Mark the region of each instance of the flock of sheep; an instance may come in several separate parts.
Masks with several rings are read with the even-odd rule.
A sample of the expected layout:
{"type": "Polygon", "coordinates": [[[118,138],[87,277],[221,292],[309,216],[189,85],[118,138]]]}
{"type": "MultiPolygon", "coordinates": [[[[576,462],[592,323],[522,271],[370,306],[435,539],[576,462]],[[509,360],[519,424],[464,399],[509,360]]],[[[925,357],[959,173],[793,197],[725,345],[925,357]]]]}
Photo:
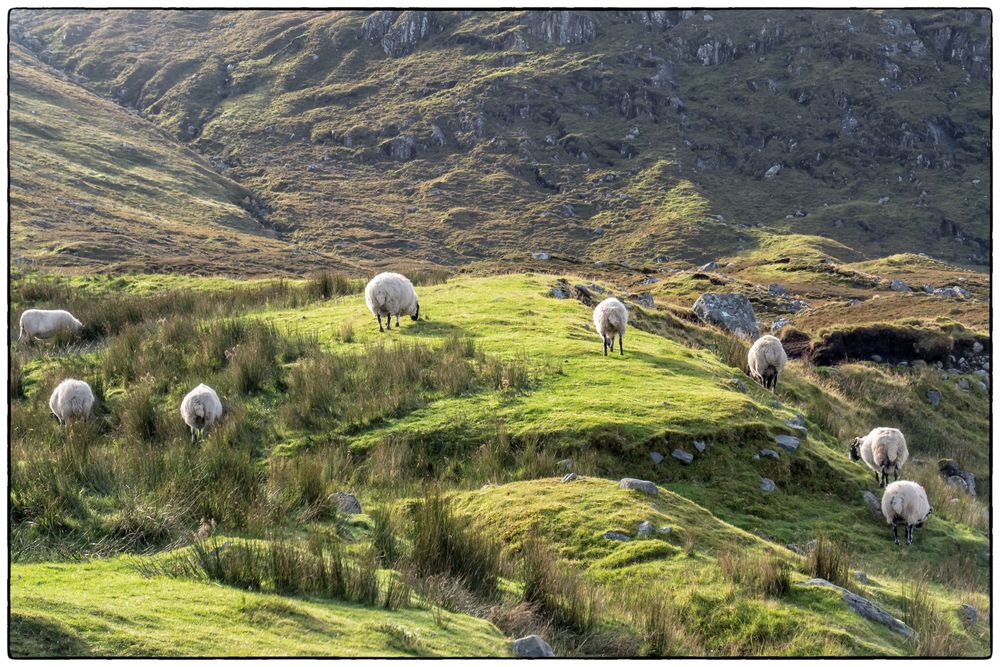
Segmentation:
{"type": "MultiPolygon", "coordinates": [[[[897,478],[909,455],[903,434],[897,429],[879,427],[852,442],[849,454],[852,461],[861,460],[874,471],[879,486],[885,488],[882,500],[882,512],[893,531],[895,543],[899,544],[898,527],[905,524],[907,545],[911,544],[913,529],[924,525],[932,511],[925,490],[917,483],[897,478]],[[894,474],[894,482],[887,485],[889,471],[894,474]]],[[[365,289],[366,304],[379,323],[379,330],[384,331],[382,317],[390,330],[393,316],[398,329],[400,315],[408,315],[416,322],[421,308],[411,281],[399,273],[384,272],[371,279],[365,289]]],[[[204,384],[200,384],[181,399],[180,414],[191,431],[192,442],[223,415],[223,406],[216,391],[204,384]]],[[[775,336],[765,335],[756,340],[748,352],[748,365],[751,376],[763,386],[773,391],[787,360],[782,344],[775,336]]],[[[50,397],[49,407],[62,425],[72,418],[84,418],[90,416],[94,402],[94,394],[87,382],[67,378],[57,386],[50,397]]],[[[81,332],[83,324],[65,310],[31,310],[24,311],[20,319],[20,340],[46,339],[61,331],[81,332]]],[[[619,354],[623,355],[623,338],[628,322],[628,310],[619,299],[610,296],[594,307],[593,320],[597,333],[602,337],[604,356],[613,351],[617,336],[619,354]]]]}

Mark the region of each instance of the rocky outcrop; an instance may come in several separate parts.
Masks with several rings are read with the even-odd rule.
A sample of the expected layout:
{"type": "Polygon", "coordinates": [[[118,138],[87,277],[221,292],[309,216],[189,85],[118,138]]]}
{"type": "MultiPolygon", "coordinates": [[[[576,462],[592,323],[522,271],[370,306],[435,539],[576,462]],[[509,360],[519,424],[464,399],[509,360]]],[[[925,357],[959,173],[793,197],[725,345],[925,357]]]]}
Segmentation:
{"type": "Polygon", "coordinates": [[[992,63],[990,28],[991,23],[989,11],[969,11],[958,12],[956,18],[962,22],[949,23],[943,26],[939,20],[916,20],[911,22],[912,28],[925,46],[944,60],[959,65],[975,78],[989,80],[992,73],[992,63]]]}
{"type": "Polygon", "coordinates": [[[402,135],[381,143],[380,148],[383,153],[396,160],[405,161],[413,158],[416,154],[414,137],[406,135],[402,135]]]}
{"type": "Polygon", "coordinates": [[[538,658],[555,657],[555,653],[549,644],[538,635],[530,635],[513,641],[512,648],[515,654],[520,657],[529,658],[538,658]]]}
{"type": "Polygon", "coordinates": [[[388,32],[398,16],[400,12],[392,10],[382,10],[373,13],[366,18],[362,25],[362,37],[371,43],[379,43],[388,32]]]}
{"type": "Polygon", "coordinates": [[[700,296],[693,306],[694,312],[701,320],[721,327],[740,337],[755,339],[760,336],[760,329],[751,304],[749,300],[745,295],[733,293],[708,293],[700,296]]]}
{"type": "Polygon", "coordinates": [[[815,578],[795,585],[806,587],[816,586],[830,588],[841,593],[844,601],[851,610],[863,617],[887,626],[892,630],[908,638],[914,635],[913,629],[887,612],[875,603],[840,586],[834,584],[825,579],[815,578]]]}
{"type": "Polygon", "coordinates": [[[416,44],[425,39],[440,28],[436,18],[436,12],[430,11],[415,11],[411,10],[404,12],[398,16],[382,39],[382,46],[386,54],[392,57],[398,57],[408,54],[415,48],[416,44]]]}
{"type": "Polygon", "coordinates": [[[563,45],[587,43],[595,39],[598,33],[598,25],[594,18],[582,11],[557,10],[559,11],[530,11],[526,13],[527,27],[529,34],[543,39],[550,44],[563,45]]]}

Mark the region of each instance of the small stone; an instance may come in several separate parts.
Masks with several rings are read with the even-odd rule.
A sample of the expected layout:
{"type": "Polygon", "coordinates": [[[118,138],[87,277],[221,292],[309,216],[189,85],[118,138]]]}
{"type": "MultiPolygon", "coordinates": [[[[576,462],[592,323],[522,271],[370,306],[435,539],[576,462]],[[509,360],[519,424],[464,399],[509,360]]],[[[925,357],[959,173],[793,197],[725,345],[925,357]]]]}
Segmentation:
{"type": "Polygon", "coordinates": [[[542,261],[546,261],[550,259],[550,254],[543,252],[532,252],[531,255],[532,259],[534,259],[542,261]]]}
{"type": "Polygon", "coordinates": [[[653,529],[653,525],[651,521],[646,520],[640,523],[637,528],[637,534],[640,536],[647,536],[651,533],[653,529]]]}
{"type": "Polygon", "coordinates": [[[570,296],[569,292],[561,288],[557,287],[551,287],[550,293],[553,298],[561,299],[565,299],[570,296]]]}
{"type": "Polygon", "coordinates": [[[768,493],[773,492],[776,488],[774,481],[768,478],[761,478],[760,487],[763,492],[768,493]]]}
{"type": "Polygon", "coordinates": [[[735,377],[731,379],[731,382],[736,389],[741,392],[746,393],[746,386],[744,382],[739,378],[735,377]]]}
{"type": "Polygon", "coordinates": [[[564,475],[561,479],[562,483],[570,482],[581,478],[575,472],[571,472],[564,475]]]}
{"type": "Polygon", "coordinates": [[[775,460],[780,460],[780,454],[776,451],[770,448],[760,449],[759,456],[762,457],[769,457],[775,460]]]}
{"type": "Polygon", "coordinates": [[[655,483],[645,480],[641,480],[633,478],[622,478],[619,483],[619,488],[624,489],[630,489],[635,490],[652,495],[656,495],[659,493],[655,483]]]}
{"type": "Polygon", "coordinates": [[[761,457],[760,454],[755,454],[752,456],[752,460],[755,461],[759,461],[761,457]]]}
{"type": "Polygon", "coordinates": [[[906,282],[897,278],[896,280],[891,281],[890,286],[891,291],[905,292],[912,292],[912,290],[906,282]]]}
{"type": "Polygon", "coordinates": [[[989,393],[989,389],[988,387],[985,383],[981,381],[977,381],[976,384],[977,389],[985,393],[989,393]]]}
{"type": "Polygon", "coordinates": [[[771,295],[778,295],[776,296],[786,295],[788,292],[787,288],[779,284],[769,284],[768,290],[771,295]]]}
{"type": "Polygon", "coordinates": [[[856,571],[855,576],[856,580],[861,583],[867,585],[871,583],[869,579],[866,574],[862,571],[856,571]]]}
{"type": "Polygon", "coordinates": [[[795,553],[800,555],[804,555],[804,551],[794,543],[790,543],[785,545],[787,549],[795,553]]]}
{"type": "Polygon", "coordinates": [[[883,362],[883,358],[879,355],[878,354],[874,354],[870,356],[871,360],[876,363],[881,363],[883,362]]]}
{"type": "Polygon", "coordinates": [[[671,526],[661,526],[661,527],[657,529],[657,532],[661,534],[669,534],[673,531],[673,527],[671,526]]]}
{"type": "Polygon", "coordinates": [[[573,459],[569,458],[561,460],[556,464],[562,469],[567,470],[571,469],[573,466],[573,459]]]}
{"type": "Polygon", "coordinates": [[[796,413],[796,416],[788,419],[785,422],[786,425],[792,428],[799,430],[806,431],[805,417],[800,413],[796,413]]]}
{"type": "Polygon", "coordinates": [[[608,531],[603,534],[603,538],[615,541],[630,541],[632,538],[628,535],[619,531],[608,531]]]}
{"type": "Polygon", "coordinates": [[[700,453],[705,451],[706,445],[704,441],[700,440],[694,440],[693,443],[694,448],[700,453]]]}
{"type": "Polygon", "coordinates": [[[555,653],[549,644],[538,635],[534,634],[514,640],[512,645],[514,653],[519,657],[528,658],[540,658],[555,657],[555,653]]]}
{"type": "Polygon", "coordinates": [[[972,472],[966,471],[961,471],[958,476],[965,482],[966,489],[971,497],[976,497],[976,487],[975,476],[972,472]]]}
{"type": "Polygon", "coordinates": [[[974,354],[979,354],[983,352],[984,348],[983,344],[979,341],[975,341],[973,345],[972,350],[974,354]]]}
{"type": "Polygon", "coordinates": [[[693,455],[683,450],[679,449],[675,449],[671,454],[672,457],[680,461],[686,465],[688,465],[692,463],[694,459],[693,455]]]}
{"type": "Polygon", "coordinates": [[[307,167],[307,171],[312,172],[316,172],[320,171],[320,168],[318,164],[309,164],[307,167]]]}
{"type": "Polygon", "coordinates": [[[794,453],[799,446],[799,438],[793,436],[781,434],[783,435],[776,435],[774,439],[778,446],[790,453],[794,453]]]}
{"type": "Polygon", "coordinates": [[[960,607],[960,615],[963,620],[968,623],[975,623],[978,618],[978,613],[975,607],[964,602],[960,607]]]}
{"type": "Polygon", "coordinates": [[[784,327],[792,324],[793,322],[791,319],[783,317],[779,317],[772,323],[771,330],[772,333],[778,333],[784,327]]]}
{"type": "Polygon", "coordinates": [[[864,491],[862,495],[863,500],[873,514],[877,517],[882,517],[881,502],[871,491],[864,491]]]}
{"type": "Polygon", "coordinates": [[[650,457],[654,464],[659,464],[663,461],[664,457],[663,455],[657,452],[651,452],[650,457]]]}
{"type": "Polygon", "coordinates": [[[941,400],[941,395],[939,391],[933,390],[927,390],[927,397],[929,401],[932,405],[936,407],[940,404],[941,400]]]}
{"type": "Polygon", "coordinates": [[[957,381],[957,385],[961,390],[968,391],[971,387],[970,383],[966,378],[962,378],[957,381]]]}
{"type": "Polygon", "coordinates": [[[339,512],[350,514],[360,514],[362,510],[359,502],[355,495],[342,492],[336,492],[327,497],[334,502],[339,512]]]}

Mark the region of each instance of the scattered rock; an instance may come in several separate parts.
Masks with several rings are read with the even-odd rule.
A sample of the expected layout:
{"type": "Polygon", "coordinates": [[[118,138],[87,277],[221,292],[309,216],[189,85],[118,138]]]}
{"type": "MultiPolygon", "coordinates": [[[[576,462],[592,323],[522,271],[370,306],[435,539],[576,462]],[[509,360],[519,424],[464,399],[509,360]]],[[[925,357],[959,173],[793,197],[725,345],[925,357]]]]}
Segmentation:
{"type": "Polygon", "coordinates": [[[960,607],[959,612],[961,619],[967,623],[975,623],[978,618],[978,613],[975,607],[964,602],[960,607]]]}
{"type": "Polygon", "coordinates": [[[654,464],[659,464],[663,461],[664,457],[663,455],[657,452],[653,452],[649,455],[654,464]]]}
{"type": "Polygon", "coordinates": [[[870,356],[871,360],[876,363],[881,363],[883,362],[883,358],[879,355],[878,354],[874,354],[870,356]]]}
{"type": "Polygon", "coordinates": [[[760,329],[751,304],[745,295],[734,293],[707,293],[700,296],[693,306],[694,313],[703,321],[710,322],[744,338],[756,339],[760,334],[760,329]]]}
{"type": "Polygon", "coordinates": [[[673,531],[673,527],[671,526],[663,526],[659,528],[658,527],[657,532],[661,534],[669,534],[673,531]]]}
{"type": "Polygon", "coordinates": [[[782,296],[788,294],[788,290],[783,286],[779,284],[772,284],[768,286],[768,290],[771,295],[782,296]]]}
{"type": "Polygon", "coordinates": [[[989,391],[987,384],[982,381],[977,381],[976,384],[977,389],[985,393],[988,393],[989,391]]]}
{"type": "Polygon", "coordinates": [[[692,463],[694,459],[693,455],[683,450],[679,449],[675,449],[671,454],[672,457],[679,460],[686,465],[688,465],[692,463]]]}
{"type": "Polygon", "coordinates": [[[637,535],[642,536],[647,536],[651,533],[653,529],[653,525],[651,521],[646,520],[640,523],[637,528],[637,535]]]}
{"type": "Polygon", "coordinates": [[[550,291],[551,296],[558,299],[564,299],[569,298],[570,294],[567,290],[557,287],[552,287],[550,291]]]}
{"type": "Polygon", "coordinates": [[[544,261],[548,261],[550,258],[550,254],[543,252],[531,252],[531,258],[537,260],[544,261]]]}
{"type": "Polygon", "coordinates": [[[763,492],[768,493],[773,492],[776,488],[774,481],[768,478],[761,477],[760,487],[763,492]]]}
{"type": "Polygon", "coordinates": [[[772,179],[778,175],[782,169],[782,165],[780,163],[776,163],[770,167],[764,174],[764,179],[772,179]]]}
{"type": "Polygon", "coordinates": [[[646,308],[654,308],[654,303],[653,298],[651,293],[646,292],[638,296],[637,300],[640,305],[646,308]]]}
{"type": "Polygon", "coordinates": [[[571,469],[573,466],[573,461],[570,457],[565,459],[561,460],[556,464],[562,469],[567,470],[571,469]]]}
{"type": "Polygon", "coordinates": [[[656,495],[659,493],[655,483],[645,480],[641,480],[633,478],[622,478],[619,483],[619,488],[624,489],[631,489],[652,495],[656,495]]]}
{"type": "Polygon", "coordinates": [[[968,488],[965,481],[962,477],[955,475],[957,476],[951,476],[946,479],[947,483],[968,493],[968,488]]]}
{"type": "Polygon", "coordinates": [[[307,167],[307,171],[312,172],[319,172],[321,167],[317,164],[309,164],[307,167]]]}
{"type": "Polygon", "coordinates": [[[862,571],[855,571],[855,577],[857,581],[865,585],[869,585],[871,583],[869,579],[866,574],[862,571]]]}
{"type": "Polygon", "coordinates": [[[927,390],[927,398],[932,405],[936,407],[940,404],[941,400],[941,395],[939,391],[933,390],[927,390]]]}
{"type": "Polygon", "coordinates": [[[839,591],[848,607],[861,616],[887,626],[892,630],[909,638],[913,636],[914,632],[909,626],[892,616],[876,604],[865,598],[821,578],[815,578],[795,585],[804,587],[815,586],[827,587],[839,591]]]}
{"type": "Polygon", "coordinates": [[[699,267],[699,271],[714,271],[720,268],[721,265],[715,262],[709,262],[699,267]]]}
{"type": "Polygon", "coordinates": [[[770,457],[776,460],[780,460],[780,454],[776,451],[770,448],[766,448],[759,451],[759,457],[770,457]]]}
{"type": "Polygon", "coordinates": [[[746,386],[744,382],[739,378],[735,377],[731,379],[731,382],[736,389],[741,392],[746,393],[746,386]]]}
{"type": "Polygon", "coordinates": [[[783,317],[778,317],[773,323],[771,327],[771,333],[774,334],[780,332],[780,330],[786,326],[790,325],[794,322],[791,319],[783,317]]]}
{"type": "Polygon", "coordinates": [[[804,416],[800,413],[796,413],[796,416],[785,420],[785,424],[791,428],[805,432],[807,430],[804,416]]]}
{"type": "Polygon", "coordinates": [[[76,211],[81,213],[85,212],[90,213],[96,212],[96,207],[91,204],[80,204],[75,207],[76,211]]]}
{"type": "Polygon", "coordinates": [[[959,389],[966,391],[970,390],[971,386],[970,382],[964,378],[960,378],[956,383],[959,389]]]}
{"type": "Polygon", "coordinates": [[[412,136],[406,135],[400,135],[384,142],[379,146],[383,153],[394,159],[403,161],[412,159],[416,155],[415,140],[412,136]]]}
{"type": "Polygon", "coordinates": [[[632,538],[628,535],[619,531],[608,531],[603,534],[603,538],[615,541],[630,541],[632,538]]]}
{"type": "Polygon", "coordinates": [[[890,202],[890,197],[886,196],[884,196],[879,198],[878,203],[880,205],[884,205],[890,202]]]}
{"type": "Polygon", "coordinates": [[[973,354],[979,354],[983,352],[984,348],[983,344],[976,340],[973,344],[972,350],[973,354]]]}
{"type": "Polygon", "coordinates": [[[789,453],[794,453],[799,446],[799,438],[793,436],[781,434],[774,437],[774,439],[777,445],[789,453]]]}
{"type": "Polygon", "coordinates": [[[355,495],[342,492],[336,492],[327,497],[336,505],[337,511],[348,514],[361,514],[362,510],[359,502],[355,495]]]}
{"type": "Polygon", "coordinates": [[[564,483],[570,482],[581,478],[574,472],[570,472],[565,475],[561,478],[561,482],[564,483]]]}
{"type": "Polygon", "coordinates": [[[804,550],[793,543],[790,543],[785,545],[787,549],[797,554],[801,555],[805,554],[804,550]]]}
{"type": "Polygon", "coordinates": [[[864,491],[862,495],[862,499],[872,513],[879,518],[883,518],[880,500],[870,491],[864,491]]]}
{"type": "Polygon", "coordinates": [[[700,453],[705,451],[706,447],[706,443],[701,440],[694,440],[693,443],[694,448],[700,453]]]}
{"type": "Polygon", "coordinates": [[[964,289],[958,286],[953,286],[951,287],[935,289],[933,293],[935,295],[947,298],[967,298],[971,296],[971,293],[964,289]]]}
{"type": "Polygon", "coordinates": [[[514,652],[517,656],[525,658],[539,658],[556,657],[554,652],[550,645],[543,639],[539,636],[534,634],[514,640],[512,646],[514,652]]]}

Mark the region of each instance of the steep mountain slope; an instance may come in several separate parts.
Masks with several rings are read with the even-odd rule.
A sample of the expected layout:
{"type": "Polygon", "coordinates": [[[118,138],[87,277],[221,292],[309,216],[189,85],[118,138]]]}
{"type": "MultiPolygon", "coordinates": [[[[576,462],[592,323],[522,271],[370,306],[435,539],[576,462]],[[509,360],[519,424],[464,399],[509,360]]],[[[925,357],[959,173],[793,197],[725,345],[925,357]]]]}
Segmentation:
{"type": "MultiPolygon", "coordinates": [[[[205,155],[216,169],[267,203],[257,217],[295,246],[350,263],[464,263],[481,259],[523,258],[532,249],[591,259],[689,263],[751,250],[765,237],[790,231],[836,239],[868,258],[913,251],[964,264],[986,262],[989,243],[990,14],[976,11],[732,11],[296,12],[19,10],[11,14],[11,38],[95,93],[113,100],[205,155]]],[[[15,204],[14,226],[24,225],[28,215],[15,204]]],[[[297,270],[298,259],[288,258],[286,270],[297,270]]]]}
{"type": "Polygon", "coordinates": [[[62,267],[97,269],[109,265],[135,270],[239,272],[264,273],[275,271],[286,262],[290,248],[250,213],[258,204],[250,191],[215,171],[197,153],[174,142],[149,123],[93,95],[15,43],[10,58],[11,108],[9,134],[12,147],[10,180],[12,217],[11,240],[14,259],[62,267]]]}

